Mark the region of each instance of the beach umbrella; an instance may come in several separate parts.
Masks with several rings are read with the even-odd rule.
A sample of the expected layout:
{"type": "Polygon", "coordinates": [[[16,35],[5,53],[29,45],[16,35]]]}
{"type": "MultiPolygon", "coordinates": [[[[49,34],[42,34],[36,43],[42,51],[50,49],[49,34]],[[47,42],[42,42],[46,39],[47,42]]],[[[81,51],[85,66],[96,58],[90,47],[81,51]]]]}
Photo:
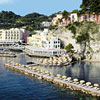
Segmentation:
{"type": "Polygon", "coordinates": [[[24,67],[28,68],[30,66],[27,65],[24,67]]]}
{"type": "Polygon", "coordinates": [[[19,65],[17,62],[16,65],[19,65]]]}
{"type": "Polygon", "coordinates": [[[21,66],[21,64],[18,65],[21,66]]]}
{"type": "Polygon", "coordinates": [[[31,69],[33,68],[29,66],[28,68],[31,69]]]}
{"type": "Polygon", "coordinates": [[[86,82],[84,80],[80,80],[81,85],[82,84],[86,82]]]}
{"type": "Polygon", "coordinates": [[[62,60],[58,60],[58,62],[62,62],[62,60]]]}
{"type": "Polygon", "coordinates": [[[39,61],[39,59],[35,59],[38,61],[39,61]]]}
{"type": "Polygon", "coordinates": [[[6,66],[9,66],[9,64],[6,64],[6,66]]]}
{"type": "Polygon", "coordinates": [[[35,70],[37,68],[34,67],[31,69],[35,70]]]}
{"type": "Polygon", "coordinates": [[[55,60],[52,62],[55,64],[58,62],[55,60]]]}
{"type": "Polygon", "coordinates": [[[16,64],[14,61],[13,64],[16,64]]]}
{"type": "Polygon", "coordinates": [[[6,62],[10,63],[10,60],[9,60],[6,62]]]}
{"type": "Polygon", "coordinates": [[[87,82],[86,85],[89,86],[91,85],[91,82],[87,82]]]}
{"type": "Polygon", "coordinates": [[[12,61],[11,63],[14,64],[16,63],[12,61]]]}
{"type": "Polygon", "coordinates": [[[52,57],[51,57],[48,59],[52,60],[52,57]]]}
{"type": "Polygon", "coordinates": [[[39,71],[41,71],[39,67],[38,70],[39,71]]]}
{"type": "Polygon", "coordinates": [[[68,77],[67,80],[69,81],[73,78],[70,77],[68,77]]]}
{"type": "Polygon", "coordinates": [[[68,77],[66,76],[62,76],[63,79],[66,79],[68,77]]]}
{"type": "Polygon", "coordinates": [[[39,71],[42,73],[45,71],[41,70],[39,71]]]}
{"type": "Polygon", "coordinates": [[[21,67],[24,67],[24,65],[21,65],[21,67]]]}
{"type": "Polygon", "coordinates": [[[99,84],[94,84],[94,87],[99,87],[99,84]]]}
{"type": "Polygon", "coordinates": [[[54,75],[54,73],[50,72],[50,75],[54,75]]]}
{"type": "Polygon", "coordinates": [[[45,73],[44,69],[43,72],[44,73],[45,73]]]}
{"type": "Polygon", "coordinates": [[[36,68],[37,71],[40,71],[38,70],[40,69],[36,68]]]}
{"type": "Polygon", "coordinates": [[[43,62],[42,58],[41,60],[40,58],[40,62],[43,62]]]}
{"type": "Polygon", "coordinates": [[[50,61],[49,59],[49,63],[52,64],[53,62],[54,61],[50,61]]]}
{"type": "Polygon", "coordinates": [[[78,82],[78,79],[73,79],[74,82],[78,82]]]}
{"type": "Polygon", "coordinates": [[[10,63],[12,62],[11,60],[10,63]]]}
{"type": "Polygon", "coordinates": [[[49,72],[47,71],[45,71],[45,74],[49,74],[49,72]]]}
{"type": "Polygon", "coordinates": [[[63,56],[63,61],[66,62],[68,60],[64,57],[63,56]]]}
{"type": "Polygon", "coordinates": [[[62,63],[58,62],[59,65],[62,63]]]}
{"type": "Polygon", "coordinates": [[[61,75],[59,74],[56,75],[58,76],[56,77],[61,78],[61,75]]]}
{"type": "Polygon", "coordinates": [[[58,60],[62,60],[62,57],[59,57],[58,60]]]}
{"type": "Polygon", "coordinates": [[[55,57],[52,58],[55,59],[55,57]]]}
{"type": "Polygon", "coordinates": [[[44,59],[43,63],[48,63],[48,60],[46,59],[44,59]]]}

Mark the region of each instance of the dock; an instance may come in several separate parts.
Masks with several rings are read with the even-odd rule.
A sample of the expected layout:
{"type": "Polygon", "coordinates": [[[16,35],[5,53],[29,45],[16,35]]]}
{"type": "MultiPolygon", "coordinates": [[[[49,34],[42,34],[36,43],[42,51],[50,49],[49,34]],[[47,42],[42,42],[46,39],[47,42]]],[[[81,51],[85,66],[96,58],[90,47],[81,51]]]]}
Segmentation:
{"type": "Polygon", "coordinates": [[[16,55],[12,54],[14,55],[10,54],[0,54],[0,57],[16,57],[16,55]]]}
{"type": "Polygon", "coordinates": [[[54,84],[56,84],[62,87],[67,88],[74,91],[78,91],[82,93],[86,94],[96,97],[98,97],[99,99],[100,95],[100,88],[98,84],[91,85],[91,84],[90,82],[86,82],[86,83],[82,80],[78,81],[78,79],[71,79],[71,77],[66,78],[68,77],[66,76],[61,76],[60,74],[54,75],[52,72],[44,71],[35,67],[33,67],[26,65],[19,64],[11,61],[8,61],[7,65],[6,63],[5,66],[6,67],[12,70],[22,73],[26,75],[28,75],[32,77],[36,77],[38,79],[45,80],[54,84]]]}

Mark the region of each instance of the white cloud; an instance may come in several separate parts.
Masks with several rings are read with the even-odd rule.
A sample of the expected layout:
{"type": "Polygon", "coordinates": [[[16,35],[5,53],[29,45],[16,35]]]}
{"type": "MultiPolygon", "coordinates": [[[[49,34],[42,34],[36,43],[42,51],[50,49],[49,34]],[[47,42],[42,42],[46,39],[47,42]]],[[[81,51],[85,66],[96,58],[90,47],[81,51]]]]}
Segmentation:
{"type": "Polygon", "coordinates": [[[12,0],[0,0],[0,4],[3,4],[12,2],[12,0]]]}

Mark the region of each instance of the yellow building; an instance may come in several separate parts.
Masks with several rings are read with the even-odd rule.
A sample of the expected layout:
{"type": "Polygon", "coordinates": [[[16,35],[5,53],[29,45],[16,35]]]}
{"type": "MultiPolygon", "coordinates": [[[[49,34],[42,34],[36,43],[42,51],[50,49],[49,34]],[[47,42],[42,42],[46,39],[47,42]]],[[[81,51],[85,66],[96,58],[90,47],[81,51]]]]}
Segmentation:
{"type": "Polygon", "coordinates": [[[32,37],[28,37],[27,40],[28,44],[34,47],[40,48],[51,49],[60,49],[60,39],[57,37],[55,37],[49,33],[47,33],[43,32],[43,33],[36,35],[32,35],[32,37]]]}

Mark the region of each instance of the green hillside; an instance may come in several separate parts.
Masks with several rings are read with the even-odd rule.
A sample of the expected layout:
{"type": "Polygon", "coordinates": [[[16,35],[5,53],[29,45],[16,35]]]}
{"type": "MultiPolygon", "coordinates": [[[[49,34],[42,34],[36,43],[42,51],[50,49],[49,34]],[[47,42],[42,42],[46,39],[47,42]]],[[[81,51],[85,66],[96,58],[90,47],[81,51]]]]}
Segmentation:
{"type": "Polygon", "coordinates": [[[42,14],[34,13],[28,14],[24,16],[17,15],[14,13],[10,11],[3,11],[1,12],[0,13],[0,29],[8,29],[14,27],[14,28],[19,27],[25,27],[29,30],[31,31],[35,29],[41,29],[40,24],[42,21],[52,21],[50,20],[52,19],[47,16],[42,14]]]}

